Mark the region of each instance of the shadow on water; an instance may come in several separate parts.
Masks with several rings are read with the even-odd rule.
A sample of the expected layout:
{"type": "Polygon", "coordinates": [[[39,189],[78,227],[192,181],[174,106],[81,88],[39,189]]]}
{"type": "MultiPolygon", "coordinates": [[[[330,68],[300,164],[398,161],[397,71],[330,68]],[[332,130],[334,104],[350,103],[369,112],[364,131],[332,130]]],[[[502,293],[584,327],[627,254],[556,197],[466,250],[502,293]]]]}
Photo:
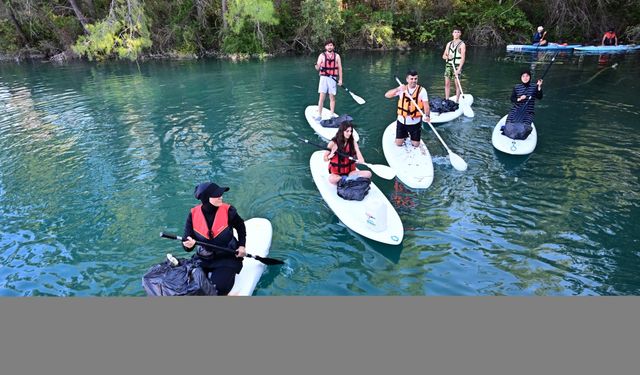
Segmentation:
{"type": "Polygon", "coordinates": [[[494,147],[494,152],[496,159],[502,167],[504,171],[507,176],[517,176],[525,169],[527,162],[531,157],[533,153],[526,155],[509,155],[497,150],[494,147]]]}

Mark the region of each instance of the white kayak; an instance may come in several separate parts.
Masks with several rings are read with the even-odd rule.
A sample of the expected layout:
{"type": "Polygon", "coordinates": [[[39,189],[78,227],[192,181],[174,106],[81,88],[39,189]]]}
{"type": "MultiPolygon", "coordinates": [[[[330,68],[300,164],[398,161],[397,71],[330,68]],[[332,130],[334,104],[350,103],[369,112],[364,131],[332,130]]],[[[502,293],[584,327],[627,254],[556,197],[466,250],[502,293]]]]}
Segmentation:
{"type": "Polygon", "coordinates": [[[421,189],[426,189],[432,184],[434,176],[434,170],[431,156],[426,146],[422,140],[419,147],[413,147],[409,138],[407,138],[402,146],[395,145],[396,131],[396,121],[393,121],[386,129],[383,135],[382,140],[383,151],[386,159],[389,165],[396,173],[398,179],[410,188],[421,189]]]}
{"type": "MultiPolygon", "coordinates": [[[[270,221],[264,218],[252,218],[245,221],[245,224],[247,233],[245,251],[250,254],[265,257],[268,255],[271,244],[273,231],[270,221]]],[[[236,275],[234,286],[228,295],[239,296],[248,296],[252,295],[257,284],[266,267],[266,265],[252,258],[245,257],[243,261],[243,267],[240,273],[236,275]]],[[[234,234],[237,238],[237,233],[234,229],[234,234]]]]}
{"type": "MultiPolygon", "coordinates": [[[[451,121],[459,117],[464,113],[462,106],[471,106],[474,100],[473,96],[469,94],[461,95],[459,107],[457,110],[449,112],[439,113],[433,111],[430,113],[431,123],[443,123],[451,121]]],[[[457,102],[457,98],[455,94],[448,99],[457,102]]]]}
{"type": "Polygon", "coordinates": [[[362,201],[346,200],[337,195],[337,187],[329,182],[328,162],[323,160],[324,151],[318,151],[313,153],[310,159],[310,167],[313,179],[324,200],[344,225],[359,234],[370,239],[386,244],[397,245],[402,242],[404,232],[403,225],[399,216],[389,201],[376,185],[372,182],[368,193],[362,201]]]}
{"type": "Polygon", "coordinates": [[[537,131],[535,125],[531,123],[533,130],[525,140],[514,140],[502,134],[501,128],[506,122],[507,115],[505,115],[497,124],[494,129],[492,135],[492,145],[498,150],[511,155],[526,155],[533,152],[537,144],[537,131]]]}
{"type": "MultiPolygon", "coordinates": [[[[317,119],[315,118],[318,114],[317,110],[318,106],[316,105],[312,105],[305,108],[305,116],[309,124],[317,134],[321,136],[324,140],[329,141],[336,135],[337,128],[331,128],[323,127],[317,119]]],[[[322,119],[330,119],[330,110],[326,108],[322,108],[322,119]]],[[[358,139],[359,141],[359,136],[355,128],[352,135],[357,143],[358,139]]],[[[336,113],[333,117],[337,117],[336,113]]]]}

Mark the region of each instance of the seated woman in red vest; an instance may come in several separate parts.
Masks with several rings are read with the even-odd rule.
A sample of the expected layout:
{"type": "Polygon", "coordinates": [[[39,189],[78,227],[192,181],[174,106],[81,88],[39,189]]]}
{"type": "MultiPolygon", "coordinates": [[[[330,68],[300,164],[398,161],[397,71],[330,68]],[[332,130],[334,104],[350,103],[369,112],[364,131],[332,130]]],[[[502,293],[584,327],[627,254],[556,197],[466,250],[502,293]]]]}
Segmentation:
{"type": "Polygon", "coordinates": [[[346,121],[341,123],[334,138],[329,142],[324,156],[324,160],[329,162],[329,182],[335,185],[344,177],[351,177],[355,178],[360,177],[371,179],[372,173],[369,171],[360,170],[356,169],[356,161],[349,159],[349,156],[364,164],[365,161],[356,142],[352,136],[353,130],[353,123],[346,121]]]}
{"type": "Polygon", "coordinates": [[[240,273],[243,265],[242,261],[245,255],[246,231],[244,221],[237,212],[236,208],[222,201],[222,194],[230,189],[226,187],[221,187],[214,183],[206,182],[198,185],[195,189],[194,197],[203,203],[192,208],[187,218],[183,238],[187,238],[182,244],[186,252],[192,251],[196,244],[196,240],[235,251],[236,253],[218,250],[214,248],[198,245],[195,256],[201,261],[200,266],[207,275],[211,273],[210,279],[215,285],[219,295],[227,295],[231,290],[235,281],[235,275],[240,273]],[[238,239],[236,240],[233,234],[234,227],[237,231],[238,239]]]}

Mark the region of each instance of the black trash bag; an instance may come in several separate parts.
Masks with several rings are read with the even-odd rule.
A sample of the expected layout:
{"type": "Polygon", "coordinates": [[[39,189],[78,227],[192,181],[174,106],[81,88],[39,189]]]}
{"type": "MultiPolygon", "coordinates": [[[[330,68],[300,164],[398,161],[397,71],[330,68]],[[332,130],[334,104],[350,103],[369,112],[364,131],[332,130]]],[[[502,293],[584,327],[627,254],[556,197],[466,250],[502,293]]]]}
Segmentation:
{"type": "Polygon", "coordinates": [[[441,113],[456,111],[459,107],[458,103],[451,100],[442,98],[437,96],[434,96],[429,99],[430,109],[432,112],[441,113]]]}
{"type": "Polygon", "coordinates": [[[207,277],[200,266],[200,260],[194,257],[190,259],[178,258],[179,263],[176,267],[168,261],[152,266],[149,270],[142,278],[142,285],[148,296],[179,296],[190,295],[213,296],[218,295],[216,287],[207,277]]]}
{"type": "Polygon", "coordinates": [[[529,124],[520,122],[518,123],[512,123],[510,122],[505,124],[505,125],[501,127],[502,134],[512,139],[517,140],[523,140],[527,138],[534,128],[529,124]]]}
{"type": "Polygon", "coordinates": [[[342,122],[352,122],[353,118],[349,115],[348,114],[344,114],[337,117],[329,119],[321,120],[320,122],[321,126],[328,128],[338,128],[342,122]]]}
{"type": "Polygon", "coordinates": [[[371,180],[367,178],[362,177],[358,177],[355,179],[347,179],[343,177],[337,184],[337,194],[341,197],[346,200],[351,200],[362,201],[368,193],[370,189],[371,180]]]}

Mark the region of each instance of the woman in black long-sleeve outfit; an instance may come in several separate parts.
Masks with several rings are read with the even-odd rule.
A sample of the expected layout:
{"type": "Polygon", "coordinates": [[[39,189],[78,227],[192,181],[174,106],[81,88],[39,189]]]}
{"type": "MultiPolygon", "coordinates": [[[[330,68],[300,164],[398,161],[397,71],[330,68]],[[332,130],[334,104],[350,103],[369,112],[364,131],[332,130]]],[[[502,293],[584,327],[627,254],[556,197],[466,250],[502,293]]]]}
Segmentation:
{"type": "Polygon", "coordinates": [[[521,77],[521,83],[514,86],[511,96],[511,101],[513,105],[507,117],[505,127],[502,133],[514,139],[525,139],[532,130],[531,124],[533,123],[535,111],[535,101],[543,98],[542,84],[544,80],[538,79],[536,85],[531,85],[531,72],[527,70],[522,72],[521,77]]]}
{"type": "Polygon", "coordinates": [[[246,230],[244,221],[237,212],[236,208],[222,201],[222,194],[230,189],[226,187],[221,187],[214,183],[206,182],[198,185],[193,195],[203,203],[192,208],[186,220],[183,238],[187,239],[182,243],[186,252],[192,251],[196,245],[196,240],[235,251],[236,253],[218,250],[210,247],[198,245],[196,255],[201,261],[200,265],[207,275],[211,273],[210,279],[215,285],[219,295],[227,295],[232,289],[235,279],[235,275],[241,272],[243,258],[246,254],[245,248],[246,240],[246,230]],[[237,230],[238,240],[233,235],[233,228],[237,230]]]}

